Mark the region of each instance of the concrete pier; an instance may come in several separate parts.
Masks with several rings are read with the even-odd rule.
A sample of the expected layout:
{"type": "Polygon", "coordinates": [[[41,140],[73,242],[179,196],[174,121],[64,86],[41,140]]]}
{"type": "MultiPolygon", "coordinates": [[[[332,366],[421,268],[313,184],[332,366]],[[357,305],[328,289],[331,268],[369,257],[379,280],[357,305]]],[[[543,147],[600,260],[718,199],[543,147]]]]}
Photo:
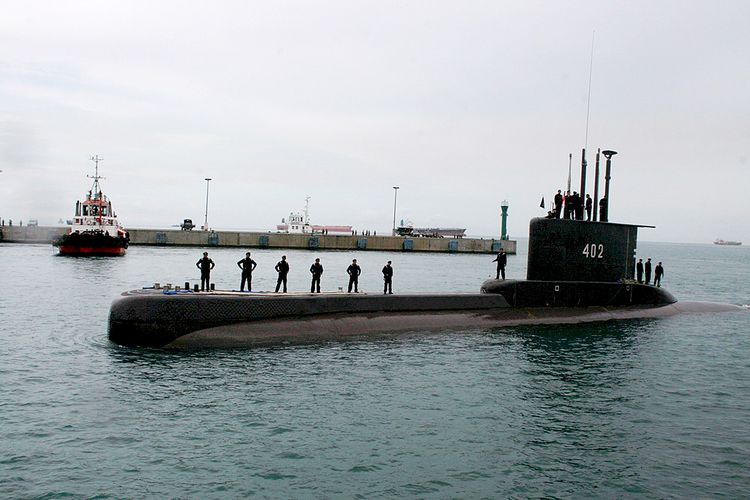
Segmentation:
{"type": "MultiPolygon", "coordinates": [[[[131,245],[217,247],[266,248],[313,249],[324,250],[360,250],[457,253],[497,253],[501,247],[509,254],[516,254],[517,241],[513,240],[462,238],[415,238],[386,236],[295,234],[264,232],[222,231],[190,231],[147,229],[128,229],[131,245]]],[[[69,227],[51,227],[3,226],[0,230],[0,241],[16,243],[51,243],[60,236],[68,231],[69,227]]]]}

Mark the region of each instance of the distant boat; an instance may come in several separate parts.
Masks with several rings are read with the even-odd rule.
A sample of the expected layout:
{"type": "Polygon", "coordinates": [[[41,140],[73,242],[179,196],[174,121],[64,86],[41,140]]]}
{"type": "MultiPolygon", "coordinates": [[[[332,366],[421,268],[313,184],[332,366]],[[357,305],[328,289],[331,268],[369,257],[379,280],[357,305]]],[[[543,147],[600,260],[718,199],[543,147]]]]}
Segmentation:
{"type": "Polygon", "coordinates": [[[439,238],[462,238],[465,236],[466,228],[452,228],[430,227],[416,228],[409,220],[405,224],[402,219],[401,225],[396,228],[396,234],[400,236],[426,237],[439,238]]]}
{"type": "Polygon", "coordinates": [[[304,214],[292,212],[287,220],[282,219],[282,223],[275,226],[278,232],[294,234],[321,234],[325,233],[352,234],[352,226],[334,225],[311,225],[309,222],[309,202],[310,198],[308,195],[304,210],[304,214]]]}
{"type": "Polygon", "coordinates": [[[716,239],[714,242],[715,245],[734,246],[738,246],[742,245],[742,242],[738,241],[731,241],[720,239],[716,239]]]}
{"type": "Polygon", "coordinates": [[[119,225],[110,200],[102,193],[99,181],[102,177],[98,175],[98,163],[101,159],[98,156],[91,158],[96,164],[94,182],[84,201],[77,201],[75,215],[69,233],[63,235],[52,244],[58,248],[60,255],[81,256],[121,256],[125,254],[129,238],[127,232],[119,225]]]}

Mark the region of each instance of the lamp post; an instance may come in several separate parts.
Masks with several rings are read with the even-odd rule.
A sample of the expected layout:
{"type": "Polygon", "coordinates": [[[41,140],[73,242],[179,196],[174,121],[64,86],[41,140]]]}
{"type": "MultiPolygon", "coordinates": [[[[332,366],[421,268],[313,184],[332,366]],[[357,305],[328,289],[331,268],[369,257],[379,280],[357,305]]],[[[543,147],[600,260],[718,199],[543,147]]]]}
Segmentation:
{"type": "Polygon", "coordinates": [[[207,231],[208,229],[207,217],[208,211],[209,189],[209,184],[212,179],[210,178],[205,178],[206,183],[207,181],[206,196],[206,202],[205,215],[203,231],[207,231]]]}
{"type": "Polygon", "coordinates": [[[509,205],[508,200],[503,200],[501,203],[501,240],[508,240],[507,229],[507,213],[509,205]]]}
{"type": "Polygon", "coordinates": [[[397,198],[397,194],[399,187],[400,186],[393,186],[394,192],[394,204],[393,217],[392,236],[396,236],[396,210],[397,198]]]}

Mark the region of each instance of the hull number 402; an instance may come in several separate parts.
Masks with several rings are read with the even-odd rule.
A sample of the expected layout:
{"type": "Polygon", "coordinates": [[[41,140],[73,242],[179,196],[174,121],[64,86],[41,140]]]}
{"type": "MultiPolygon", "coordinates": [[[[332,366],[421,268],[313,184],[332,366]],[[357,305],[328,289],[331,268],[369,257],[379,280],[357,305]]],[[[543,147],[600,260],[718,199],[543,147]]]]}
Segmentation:
{"type": "Polygon", "coordinates": [[[599,259],[603,258],[604,248],[603,244],[590,243],[585,245],[582,254],[588,258],[594,258],[599,259]]]}

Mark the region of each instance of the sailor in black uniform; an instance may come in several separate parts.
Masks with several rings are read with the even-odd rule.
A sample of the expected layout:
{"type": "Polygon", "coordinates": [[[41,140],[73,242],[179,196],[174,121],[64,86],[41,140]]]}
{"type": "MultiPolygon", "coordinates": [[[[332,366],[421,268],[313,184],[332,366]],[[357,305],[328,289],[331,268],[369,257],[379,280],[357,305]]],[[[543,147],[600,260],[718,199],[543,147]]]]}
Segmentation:
{"type": "Polygon", "coordinates": [[[320,263],[320,259],[316,257],[315,263],[311,265],[310,270],[312,276],[311,289],[311,293],[316,292],[316,284],[317,286],[317,293],[320,293],[320,280],[323,273],[323,267],[320,263]]]}
{"type": "Polygon", "coordinates": [[[644,268],[645,272],[645,283],[648,284],[650,283],[652,270],[651,258],[648,258],[646,263],[645,264],[644,268]]]}
{"type": "Polygon", "coordinates": [[[643,283],[643,278],[644,266],[642,260],[643,259],[639,259],[636,266],[637,282],[639,283],[643,283]]]}
{"type": "Polygon", "coordinates": [[[391,261],[387,261],[387,264],[383,267],[382,271],[384,279],[384,294],[389,293],[387,294],[392,294],[392,285],[393,269],[391,266],[391,261]]]}
{"type": "Polygon", "coordinates": [[[654,280],[654,284],[658,287],[660,287],[661,279],[662,278],[664,274],[664,270],[662,264],[662,262],[659,262],[655,268],[654,280]]]}
{"type": "Polygon", "coordinates": [[[558,190],[556,195],[554,197],[554,207],[556,218],[558,218],[559,220],[562,211],[563,197],[561,193],[561,190],[558,190]]]}
{"type": "Polygon", "coordinates": [[[499,279],[502,273],[502,279],[505,280],[505,267],[507,263],[507,256],[505,253],[503,248],[501,248],[495,259],[491,262],[497,262],[497,268],[496,279],[499,279]]]}
{"type": "Polygon", "coordinates": [[[246,251],[246,257],[237,262],[238,267],[242,270],[241,281],[241,291],[244,291],[245,282],[247,281],[248,291],[252,291],[252,273],[257,265],[255,261],[251,259],[251,253],[246,251]]]}
{"type": "Polygon", "coordinates": [[[592,208],[593,201],[589,194],[586,195],[585,208],[587,216],[586,220],[591,222],[592,208]]]}
{"type": "Polygon", "coordinates": [[[215,266],[214,261],[208,257],[208,252],[204,252],[203,257],[196,262],[196,266],[201,270],[201,291],[205,291],[210,290],[210,272],[215,266]]]}
{"type": "Polygon", "coordinates": [[[583,220],[583,200],[577,192],[573,192],[573,215],[572,219],[577,220],[583,220]]]}
{"type": "Polygon", "coordinates": [[[278,293],[280,288],[283,282],[283,292],[287,294],[287,277],[289,270],[289,265],[286,260],[286,256],[282,256],[282,260],[276,264],[275,269],[278,273],[278,277],[275,292],[278,293]]]}
{"type": "Polygon", "coordinates": [[[358,265],[356,259],[353,259],[352,263],[347,269],[347,273],[349,276],[348,293],[351,293],[353,286],[355,293],[358,293],[358,278],[361,273],[361,269],[358,265]]]}

